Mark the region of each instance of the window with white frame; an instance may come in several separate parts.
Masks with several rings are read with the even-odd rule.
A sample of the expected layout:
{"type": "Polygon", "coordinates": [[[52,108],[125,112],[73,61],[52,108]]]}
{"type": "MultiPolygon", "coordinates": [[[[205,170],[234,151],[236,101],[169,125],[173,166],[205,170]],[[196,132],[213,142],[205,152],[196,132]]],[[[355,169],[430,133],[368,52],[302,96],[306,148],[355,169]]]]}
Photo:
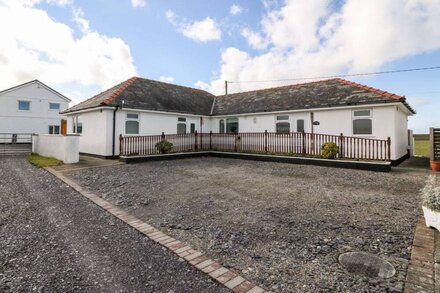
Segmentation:
{"type": "Polygon", "coordinates": [[[29,111],[30,109],[30,101],[20,101],[22,100],[18,101],[18,110],[23,111],[29,111]]]}
{"type": "Polygon", "coordinates": [[[305,123],[304,119],[297,119],[296,122],[296,131],[299,132],[304,132],[305,130],[305,123]]]}
{"type": "Polygon", "coordinates": [[[128,134],[139,134],[139,114],[135,113],[128,113],[126,114],[125,129],[125,133],[128,134]]]}
{"type": "Polygon", "coordinates": [[[186,134],[187,130],[186,119],[185,117],[178,117],[177,130],[177,134],[186,134]]]}
{"type": "Polygon", "coordinates": [[[289,133],[290,131],[290,125],[289,116],[287,115],[280,115],[275,117],[277,121],[276,124],[276,133],[282,134],[283,133],[289,133]]]}
{"type": "Polygon", "coordinates": [[[229,133],[238,133],[239,131],[239,122],[238,118],[230,118],[226,119],[226,132],[229,133]]]}
{"type": "Polygon", "coordinates": [[[223,134],[224,132],[225,134],[225,123],[224,119],[221,119],[219,122],[219,133],[223,134]]]}
{"type": "Polygon", "coordinates": [[[60,103],[49,103],[49,109],[52,110],[60,110],[60,103]]]}
{"type": "Polygon", "coordinates": [[[83,130],[83,126],[81,122],[77,121],[79,120],[79,117],[77,116],[75,116],[71,119],[73,119],[73,133],[76,134],[82,134],[83,130]]]}
{"type": "Polygon", "coordinates": [[[49,125],[49,134],[60,134],[60,126],[58,125],[49,125]]]}
{"type": "Polygon", "coordinates": [[[353,135],[372,135],[372,113],[371,109],[364,109],[360,110],[354,110],[352,120],[353,118],[353,135]]]}

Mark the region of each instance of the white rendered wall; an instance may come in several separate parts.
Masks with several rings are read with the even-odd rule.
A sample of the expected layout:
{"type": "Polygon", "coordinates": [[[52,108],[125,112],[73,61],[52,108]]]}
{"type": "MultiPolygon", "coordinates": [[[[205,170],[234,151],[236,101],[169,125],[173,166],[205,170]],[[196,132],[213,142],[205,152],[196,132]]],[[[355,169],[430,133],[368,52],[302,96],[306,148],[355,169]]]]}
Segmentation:
{"type": "Polygon", "coordinates": [[[37,83],[31,83],[29,84],[0,94],[0,133],[30,133],[47,134],[49,130],[49,125],[61,125],[61,115],[58,113],[68,107],[68,101],[37,83]],[[22,111],[18,110],[18,100],[23,101],[30,101],[30,111],[22,111]],[[60,110],[49,110],[49,103],[60,103],[60,110]]]}
{"type": "Polygon", "coordinates": [[[66,164],[77,163],[79,160],[79,136],[48,135],[44,134],[34,135],[32,141],[33,139],[32,148],[32,152],[47,157],[52,157],[62,161],[66,164]]]}
{"type": "Polygon", "coordinates": [[[82,124],[82,132],[79,138],[79,150],[81,153],[92,154],[103,156],[111,155],[111,153],[109,154],[108,138],[111,134],[111,125],[109,125],[109,118],[112,112],[111,110],[98,110],[94,111],[76,114],[67,116],[67,134],[73,134],[73,122],[77,115],[78,118],[78,122],[82,124]]]}
{"type": "Polygon", "coordinates": [[[399,107],[395,107],[394,111],[395,123],[394,122],[395,128],[395,134],[393,139],[392,137],[392,148],[395,154],[395,158],[398,159],[408,154],[409,143],[408,140],[408,117],[399,107]]]}

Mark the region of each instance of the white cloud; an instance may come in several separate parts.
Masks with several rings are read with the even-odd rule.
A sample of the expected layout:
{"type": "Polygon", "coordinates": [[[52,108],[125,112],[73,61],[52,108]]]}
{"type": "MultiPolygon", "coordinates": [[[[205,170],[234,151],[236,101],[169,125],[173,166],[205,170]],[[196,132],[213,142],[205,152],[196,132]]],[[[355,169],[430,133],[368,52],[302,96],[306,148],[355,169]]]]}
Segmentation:
{"type": "MultiPolygon", "coordinates": [[[[344,73],[370,71],[380,68],[383,64],[406,57],[431,51],[440,48],[440,31],[438,27],[440,16],[440,1],[420,0],[386,1],[373,1],[347,0],[336,12],[329,0],[288,0],[282,5],[276,5],[277,1],[265,1],[267,10],[261,21],[261,31],[257,32],[247,29],[243,30],[242,34],[253,48],[268,48],[264,53],[250,56],[247,52],[233,47],[225,49],[222,54],[220,72],[210,83],[210,90],[215,93],[223,93],[224,80],[263,80],[282,79],[296,77],[330,75],[344,73]]],[[[272,86],[283,85],[279,83],[244,83],[231,85],[232,92],[272,86]]]]}
{"type": "Polygon", "coordinates": [[[160,76],[160,81],[168,83],[172,83],[174,80],[174,78],[172,77],[164,76],[160,76]]]}
{"type": "Polygon", "coordinates": [[[165,13],[165,16],[169,22],[175,26],[179,32],[183,34],[184,36],[197,42],[205,42],[217,40],[221,40],[222,33],[217,23],[213,18],[207,17],[200,21],[188,21],[184,19],[180,20],[173,11],[169,10],[165,13]]]}
{"type": "Polygon", "coordinates": [[[131,0],[131,3],[134,8],[143,7],[145,6],[147,1],[145,0],[131,0]]]}
{"type": "Polygon", "coordinates": [[[247,41],[250,46],[255,49],[263,49],[267,48],[268,44],[268,43],[267,39],[264,39],[260,34],[253,31],[247,28],[243,28],[245,29],[242,29],[241,34],[247,41]]]}
{"type": "Polygon", "coordinates": [[[0,88],[5,88],[34,79],[39,79],[66,92],[73,90],[62,86],[68,84],[77,84],[84,88],[94,86],[104,89],[132,76],[137,75],[129,47],[124,41],[118,38],[112,38],[90,30],[88,22],[84,17],[82,12],[76,11],[76,22],[82,26],[82,34],[75,38],[73,29],[66,25],[51,19],[45,11],[32,6],[30,2],[26,4],[3,0],[0,4],[0,34],[3,38],[0,50],[0,88]]]}
{"type": "Polygon", "coordinates": [[[230,8],[230,14],[232,15],[236,15],[241,14],[244,10],[245,9],[241,6],[237,4],[233,4],[230,8]]]}
{"type": "Polygon", "coordinates": [[[90,25],[88,20],[84,18],[84,12],[79,8],[73,8],[73,19],[75,22],[79,27],[81,31],[81,32],[85,34],[90,33],[90,25]]]}

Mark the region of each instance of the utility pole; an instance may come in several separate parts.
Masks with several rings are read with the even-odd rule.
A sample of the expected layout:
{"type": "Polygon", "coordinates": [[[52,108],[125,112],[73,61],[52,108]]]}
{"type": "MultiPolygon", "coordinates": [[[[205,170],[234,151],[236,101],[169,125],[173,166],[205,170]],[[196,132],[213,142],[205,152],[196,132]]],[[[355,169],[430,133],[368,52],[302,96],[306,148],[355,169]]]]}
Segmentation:
{"type": "Polygon", "coordinates": [[[225,80],[225,95],[229,94],[228,93],[228,82],[229,81],[225,80]]]}

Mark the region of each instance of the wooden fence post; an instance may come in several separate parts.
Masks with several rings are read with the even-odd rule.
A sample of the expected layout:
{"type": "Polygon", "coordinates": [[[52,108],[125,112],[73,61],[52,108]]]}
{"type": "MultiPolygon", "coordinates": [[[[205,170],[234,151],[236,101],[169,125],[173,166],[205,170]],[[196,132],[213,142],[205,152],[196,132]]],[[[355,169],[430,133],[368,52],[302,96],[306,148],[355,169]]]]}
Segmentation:
{"type": "Polygon", "coordinates": [[[344,137],[342,132],[340,135],[340,140],[339,145],[340,151],[339,155],[341,159],[342,158],[344,157],[344,137]]]}
{"type": "Polygon", "coordinates": [[[196,152],[198,149],[198,135],[197,131],[194,132],[195,136],[195,147],[194,148],[196,152]]]}
{"type": "Polygon", "coordinates": [[[234,151],[237,152],[238,151],[237,142],[238,138],[239,138],[236,132],[234,134],[234,140],[235,144],[234,147],[234,151]]]}
{"type": "Polygon", "coordinates": [[[265,151],[266,155],[268,151],[268,133],[266,129],[265,131],[265,151]]]}
{"type": "Polygon", "coordinates": [[[123,150],[123,139],[122,134],[120,134],[119,139],[119,153],[120,157],[122,155],[124,155],[123,150]]]}
{"type": "Polygon", "coordinates": [[[387,148],[388,146],[387,152],[387,156],[388,156],[387,160],[390,161],[391,161],[391,139],[389,136],[387,139],[387,148]]]}
{"type": "Polygon", "coordinates": [[[210,140],[209,145],[209,149],[212,150],[212,131],[210,131],[210,137],[209,135],[210,140]]]}
{"type": "Polygon", "coordinates": [[[164,132],[162,132],[161,137],[162,142],[164,139],[165,141],[165,136],[164,132]]]}
{"type": "Polygon", "coordinates": [[[306,154],[306,144],[305,146],[306,139],[306,135],[305,131],[302,131],[302,155],[305,156],[306,154]]]}

